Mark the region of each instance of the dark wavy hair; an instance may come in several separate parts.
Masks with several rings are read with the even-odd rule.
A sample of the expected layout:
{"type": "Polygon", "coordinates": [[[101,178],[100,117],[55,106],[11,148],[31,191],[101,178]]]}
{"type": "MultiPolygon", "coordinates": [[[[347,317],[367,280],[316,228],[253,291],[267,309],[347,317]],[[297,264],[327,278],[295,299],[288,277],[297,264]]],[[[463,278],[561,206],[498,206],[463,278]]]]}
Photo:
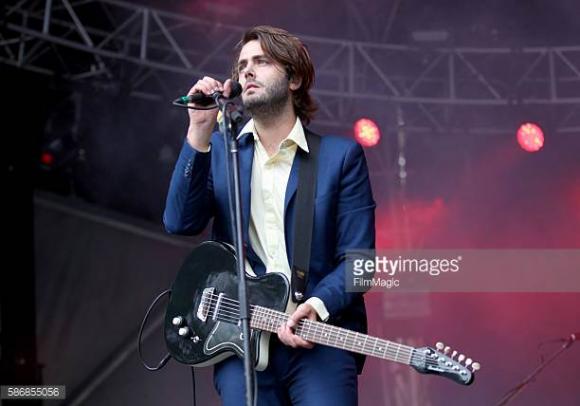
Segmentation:
{"type": "Polygon", "coordinates": [[[306,124],[309,124],[314,115],[317,107],[309,92],[314,82],[315,76],[314,67],[306,46],[302,42],[299,38],[282,29],[269,26],[256,26],[245,32],[235,48],[235,56],[232,71],[232,79],[237,80],[239,79],[237,64],[242,47],[249,42],[254,40],[258,40],[266,55],[285,67],[288,77],[301,79],[301,84],[299,88],[293,92],[293,104],[296,115],[306,124]]]}

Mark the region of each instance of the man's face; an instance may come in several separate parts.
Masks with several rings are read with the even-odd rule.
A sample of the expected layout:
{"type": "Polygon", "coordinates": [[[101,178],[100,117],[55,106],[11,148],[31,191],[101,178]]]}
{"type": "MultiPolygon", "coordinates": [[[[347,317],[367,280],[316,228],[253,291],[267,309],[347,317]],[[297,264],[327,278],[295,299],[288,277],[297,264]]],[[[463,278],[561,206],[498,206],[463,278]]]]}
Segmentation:
{"type": "Polygon", "coordinates": [[[276,109],[285,104],[290,96],[289,83],[285,70],[280,64],[273,60],[265,54],[259,41],[253,40],[244,45],[241,50],[238,62],[238,67],[239,81],[243,89],[242,96],[242,100],[246,108],[251,114],[264,113],[274,113],[276,109]]]}

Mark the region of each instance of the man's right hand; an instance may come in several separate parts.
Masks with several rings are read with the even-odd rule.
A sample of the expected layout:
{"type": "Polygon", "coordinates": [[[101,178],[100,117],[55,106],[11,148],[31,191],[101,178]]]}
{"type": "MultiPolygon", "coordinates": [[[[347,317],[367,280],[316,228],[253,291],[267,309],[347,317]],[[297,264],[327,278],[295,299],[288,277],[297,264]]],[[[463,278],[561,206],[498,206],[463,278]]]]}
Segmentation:
{"type": "MultiPolygon", "coordinates": [[[[208,152],[209,146],[212,130],[215,126],[218,109],[206,110],[198,110],[188,109],[190,122],[187,134],[187,142],[195,149],[202,152],[208,152]]],[[[231,90],[231,79],[226,80],[224,84],[210,77],[205,77],[199,81],[189,90],[188,95],[198,92],[202,92],[208,96],[217,91],[222,91],[225,97],[229,97],[231,90]]],[[[193,104],[189,104],[190,107],[200,107],[193,104]]]]}

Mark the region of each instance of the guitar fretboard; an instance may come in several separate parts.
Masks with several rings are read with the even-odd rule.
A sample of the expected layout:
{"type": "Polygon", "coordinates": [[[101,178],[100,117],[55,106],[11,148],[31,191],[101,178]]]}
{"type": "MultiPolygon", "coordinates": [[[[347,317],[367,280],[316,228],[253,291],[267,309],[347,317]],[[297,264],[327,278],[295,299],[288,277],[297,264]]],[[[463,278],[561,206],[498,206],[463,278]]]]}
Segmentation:
{"type": "MultiPolygon", "coordinates": [[[[363,334],[320,322],[302,319],[295,329],[295,334],[308,341],[315,343],[389,360],[410,365],[413,354],[414,348],[409,346],[363,334]]],[[[287,322],[289,318],[288,314],[259,306],[253,306],[250,323],[251,328],[277,333],[278,327],[287,322]]]]}

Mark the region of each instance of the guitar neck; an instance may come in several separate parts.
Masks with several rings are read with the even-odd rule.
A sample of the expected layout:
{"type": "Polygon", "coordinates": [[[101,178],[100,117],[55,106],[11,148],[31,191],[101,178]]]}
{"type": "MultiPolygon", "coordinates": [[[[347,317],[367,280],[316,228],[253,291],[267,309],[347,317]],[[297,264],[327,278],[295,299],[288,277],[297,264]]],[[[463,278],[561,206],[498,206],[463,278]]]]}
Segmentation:
{"type": "MultiPolygon", "coordinates": [[[[294,330],[295,334],[308,341],[318,344],[346,350],[357,353],[410,365],[416,348],[394,342],[370,336],[339,327],[320,322],[302,319],[294,330]]],[[[251,328],[276,333],[279,326],[286,323],[289,318],[288,314],[260,306],[254,306],[250,323],[251,328]]]]}

